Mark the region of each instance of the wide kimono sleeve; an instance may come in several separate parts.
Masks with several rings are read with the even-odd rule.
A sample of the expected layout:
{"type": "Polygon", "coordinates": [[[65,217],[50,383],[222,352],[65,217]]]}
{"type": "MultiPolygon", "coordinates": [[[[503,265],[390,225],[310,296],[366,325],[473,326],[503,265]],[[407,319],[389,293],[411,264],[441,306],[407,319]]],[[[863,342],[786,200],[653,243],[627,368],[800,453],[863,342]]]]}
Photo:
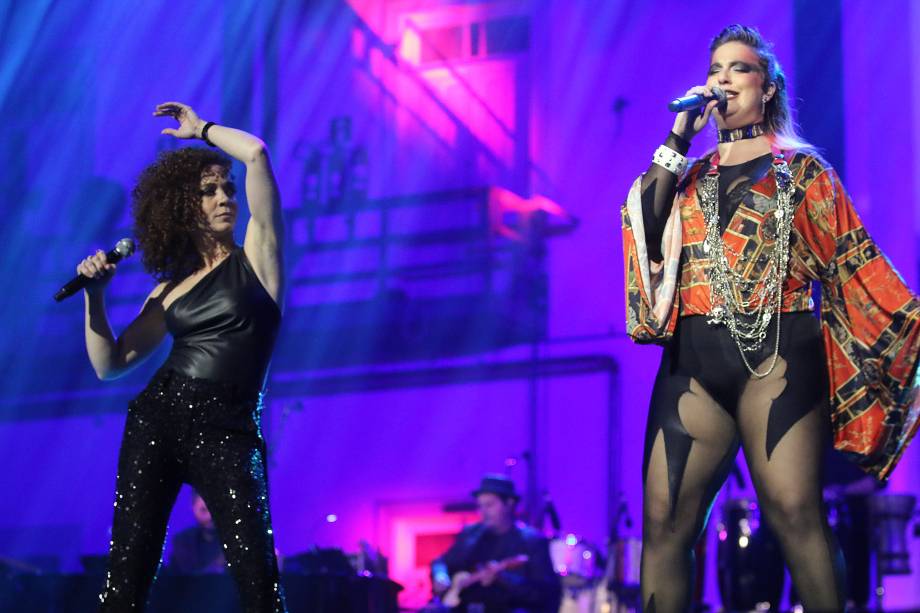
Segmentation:
{"type": "Polygon", "coordinates": [[[679,200],[679,193],[674,199],[662,238],[661,252],[664,256],[661,262],[650,261],[646,244],[641,201],[641,175],[632,185],[622,210],[622,225],[625,272],[627,333],[635,341],[641,343],[663,343],[672,336],[677,322],[679,306],[678,293],[678,280],[682,239],[679,200]]]}
{"type": "Polygon", "coordinates": [[[821,321],[829,378],[835,448],[849,456],[867,472],[886,480],[920,425],[920,404],[918,400],[918,353],[920,349],[920,303],[866,232],[835,172],[830,168],[817,170],[805,191],[805,219],[797,219],[797,228],[815,258],[822,287],[821,321]]]}

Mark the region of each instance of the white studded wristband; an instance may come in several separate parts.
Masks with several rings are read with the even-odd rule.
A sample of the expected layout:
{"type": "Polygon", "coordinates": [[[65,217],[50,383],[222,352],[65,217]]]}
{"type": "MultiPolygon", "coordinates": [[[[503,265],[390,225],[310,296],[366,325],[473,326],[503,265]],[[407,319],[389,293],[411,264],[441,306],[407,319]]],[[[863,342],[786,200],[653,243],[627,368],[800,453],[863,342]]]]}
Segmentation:
{"type": "Polygon", "coordinates": [[[664,145],[662,145],[657,148],[653,157],[653,163],[659,165],[675,175],[679,176],[683,173],[687,166],[688,162],[687,158],[676,151],[664,145]]]}

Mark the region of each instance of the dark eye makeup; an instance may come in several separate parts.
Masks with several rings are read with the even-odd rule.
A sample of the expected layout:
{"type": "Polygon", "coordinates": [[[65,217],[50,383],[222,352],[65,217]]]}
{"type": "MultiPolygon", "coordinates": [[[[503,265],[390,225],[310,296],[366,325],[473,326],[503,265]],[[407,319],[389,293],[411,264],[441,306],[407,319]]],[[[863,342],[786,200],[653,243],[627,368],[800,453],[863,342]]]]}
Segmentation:
{"type": "MultiPolygon", "coordinates": [[[[212,196],[216,195],[217,189],[217,183],[207,183],[201,188],[200,193],[204,196],[212,196]]],[[[228,197],[233,197],[236,193],[237,189],[233,182],[227,182],[223,184],[223,189],[228,197]]]]}
{"type": "MultiPolygon", "coordinates": [[[[729,68],[735,71],[745,73],[759,69],[753,65],[746,62],[738,61],[734,61],[729,64],[729,68]]],[[[710,66],[708,74],[711,75],[717,73],[722,69],[722,65],[717,63],[710,66]]]]}

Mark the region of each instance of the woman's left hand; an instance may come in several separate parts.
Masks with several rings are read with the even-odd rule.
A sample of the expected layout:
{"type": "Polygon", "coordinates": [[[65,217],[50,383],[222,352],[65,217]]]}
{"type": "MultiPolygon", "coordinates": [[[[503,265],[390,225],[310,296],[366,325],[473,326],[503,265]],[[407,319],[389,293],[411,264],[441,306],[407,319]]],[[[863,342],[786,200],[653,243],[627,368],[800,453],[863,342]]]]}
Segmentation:
{"type": "Polygon", "coordinates": [[[159,104],[153,114],[154,116],[159,117],[167,116],[173,117],[180,123],[177,129],[169,128],[163,129],[160,133],[170,135],[184,139],[200,138],[200,131],[204,124],[197,114],[190,106],[177,102],[167,102],[159,104]]]}

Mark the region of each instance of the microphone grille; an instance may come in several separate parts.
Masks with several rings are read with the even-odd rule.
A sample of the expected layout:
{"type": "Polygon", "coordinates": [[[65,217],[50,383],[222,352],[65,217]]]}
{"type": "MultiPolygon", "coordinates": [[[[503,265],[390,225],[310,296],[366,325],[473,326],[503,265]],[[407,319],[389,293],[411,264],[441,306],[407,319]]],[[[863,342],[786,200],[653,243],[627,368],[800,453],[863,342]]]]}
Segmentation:
{"type": "Polygon", "coordinates": [[[135,244],[132,238],[123,238],[116,243],[115,249],[123,258],[131,256],[135,251],[135,244]]]}
{"type": "Polygon", "coordinates": [[[727,96],[724,91],[719,86],[715,86],[711,88],[712,93],[720,102],[724,102],[726,100],[727,96]]]}

